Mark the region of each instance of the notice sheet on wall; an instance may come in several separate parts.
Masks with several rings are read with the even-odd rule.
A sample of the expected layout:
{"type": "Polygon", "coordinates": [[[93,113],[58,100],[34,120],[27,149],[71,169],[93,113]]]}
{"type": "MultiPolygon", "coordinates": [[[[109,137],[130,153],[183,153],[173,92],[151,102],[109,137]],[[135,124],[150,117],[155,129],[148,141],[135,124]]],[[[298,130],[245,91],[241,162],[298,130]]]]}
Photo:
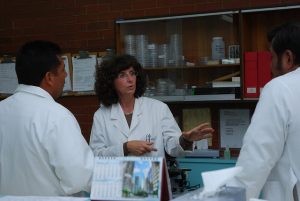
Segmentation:
{"type": "Polygon", "coordinates": [[[67,74],[66,79],[65,77],[65,82],[63,90],[64,92],[68,91],[72,91],[71,80],[70,69],[69,64],[69,60],[68,56],[64,55],[62,56],[65,66],[65,70],[67,74]]]}
{"type": "Polygon", "coordinates": [[[249,109],[221,109],[220,112],[220,129],[221,143],[221,147],[225,147],[227,146],[230,148],[241,148],[244,135],[249,125],[250,121],[250,113],[249,109]]]}
{"type": "Polygon", "coordinates": [[[95,73],[97,58],[96,60],[96,55],[90,55],[90,57],[88,58],[81,59],[73,56],[72,58],[73,70],[73,91],[79,91],[77,92],[84,91],[93,91],[94,89],[94,85],[95,79],[94,75],[95,73]]]}
{"type": "Polygon", "coordinates": [[[13,94],[18,85],[17,75],[16,74],[15,67],[15,63],[1,63],[0,66],[0,93],[5,94],[13,94]]]}

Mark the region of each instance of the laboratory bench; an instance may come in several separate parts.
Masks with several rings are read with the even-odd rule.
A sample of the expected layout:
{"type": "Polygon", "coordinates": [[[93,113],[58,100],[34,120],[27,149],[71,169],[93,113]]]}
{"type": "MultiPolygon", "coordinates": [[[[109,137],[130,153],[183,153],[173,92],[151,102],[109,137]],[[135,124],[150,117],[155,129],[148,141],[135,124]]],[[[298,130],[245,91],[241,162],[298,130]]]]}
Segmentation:
{"type": "Polygon", "coordinates": [[[191,170],[187,172],[187,181],[189,182],[189,186],[196,186],[203,187],[203,183],[201,175],[202,172],[215,170],[227,168],[234,167],[236,163],[236,158],[230,159],[231,160],[226,160],[222,158],[188,158],[184,157],[186,158],[178,158],[176,159],[179,165],[179,168],[186,168],[191,170]]]}

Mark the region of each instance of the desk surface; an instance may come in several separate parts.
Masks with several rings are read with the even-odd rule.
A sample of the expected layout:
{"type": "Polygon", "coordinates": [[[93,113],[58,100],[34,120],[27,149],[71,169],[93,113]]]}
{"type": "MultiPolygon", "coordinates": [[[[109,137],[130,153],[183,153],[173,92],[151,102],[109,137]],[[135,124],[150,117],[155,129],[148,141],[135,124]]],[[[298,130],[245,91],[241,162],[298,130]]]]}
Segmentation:
{"type": "Polygon", "coordinates": [[[90,198],[86,197],[80,197],[82,198],[76,197],[63,197],[45,196],[8,196],[0,195],[0,201],[90,201],[90,198]]]}
{"type": "Polygon", "coordinates": [[[235,164],[237,159],[235,158],[229,159],[231,160],[226,160],[222,158],[194,158],[196,157],[190,158],[186,158],[182,157],[184,158],[176,158],[176,160],[180,163],[211,163],[216,164],[214,163],[219,164],[235,164]]]}
{"type": "Polygon", "coordinates": [[[192,170],[188,172],[187,173],[187,179],[189,182],[189,186],[195,186],[200,185],[200,187],[203,187],[203,183],[201,175],[202,172],[217,170],[231,167],[235,166],[236,162],[236,158],[230,159],[231,160],[226,160],[222,158],[176,158],[180,168],[187,168],[192,170]]]}

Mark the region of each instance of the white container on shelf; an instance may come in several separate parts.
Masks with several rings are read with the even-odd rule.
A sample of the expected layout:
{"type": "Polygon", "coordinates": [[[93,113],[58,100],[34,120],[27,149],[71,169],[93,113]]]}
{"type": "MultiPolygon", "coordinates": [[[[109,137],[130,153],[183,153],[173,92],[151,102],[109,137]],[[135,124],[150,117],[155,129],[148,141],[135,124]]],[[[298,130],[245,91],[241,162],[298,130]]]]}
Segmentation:
{"type": "Polygon", "coordinates": [[[211,46],[212,54],[212,60],[220,60],[225,58],[225,45],[223,39],[223,37],[213,37],[211,46]]]}

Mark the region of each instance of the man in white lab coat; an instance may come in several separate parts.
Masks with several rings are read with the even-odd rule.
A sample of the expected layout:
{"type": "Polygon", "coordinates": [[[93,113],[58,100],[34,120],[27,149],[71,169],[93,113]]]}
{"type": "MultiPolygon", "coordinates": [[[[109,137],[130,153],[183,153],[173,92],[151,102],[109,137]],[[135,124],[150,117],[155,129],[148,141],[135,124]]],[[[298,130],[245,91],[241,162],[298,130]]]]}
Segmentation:
{"type": "Polygon", "coordinates": [[[267,84],[263,90],[251,121],[251,123],[245,135],[243,145],[236,165],[241,166],[244,170],[228,185],[241,186],[246,188],[247,198],[257,198],[263,188],[262,197],[270,201],[291,201],[298,200],[300,189],[300,160],[299,156],[300,152],[300,109],[299,105],[300,101],[300,64],[300,28],[299,24],[288,23],[274,29],[267,35],[271,45],[272,62],[271,67],[273,75],[276,77],[267,84]]]}
{"type": "Polygon", "coordinates": [[[14,94],[0,102],[0,194],[5,195],[23,195],[58,196],[70,195],[82,191],[90,191],[90,183],[93,167],[93,154],[81,133],[80,128],[74,116],[65,108],[53,100],[60,96],[62,92],[66,75],[63,61],[61,57],[61,50],[59,46],[51,42],[43,41],[33,41],[25,44],[19,51],[16,58],[16,69],[19,85],[14,94]]]}

